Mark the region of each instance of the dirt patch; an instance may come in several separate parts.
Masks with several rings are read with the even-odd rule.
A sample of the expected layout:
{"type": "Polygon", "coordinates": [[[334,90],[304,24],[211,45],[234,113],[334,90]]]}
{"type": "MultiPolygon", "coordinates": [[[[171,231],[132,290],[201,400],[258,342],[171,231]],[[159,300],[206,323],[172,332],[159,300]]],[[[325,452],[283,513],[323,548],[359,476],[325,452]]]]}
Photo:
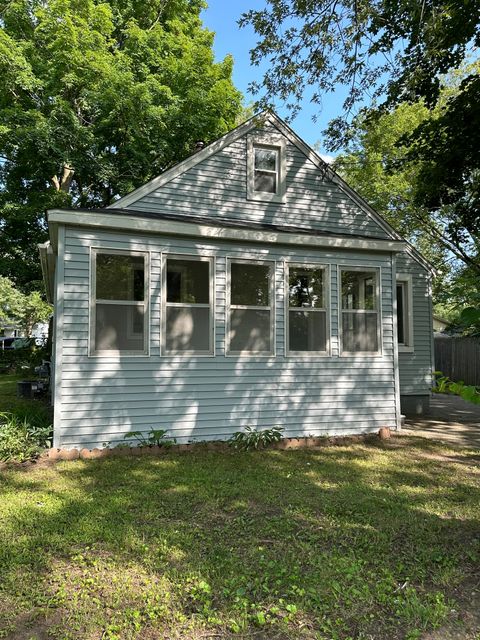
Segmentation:
{"type": "Polygon", "coordinates": [[[15,629],[3,637],[7,640],[51,640],[51,636],[50,629],[52,625],[59,622],[59,615],[55,611],[49,620],[46,620],[42,614],[35,615],[34,613],[24,614],[18,617],[14,622],[15,629]]]}
{"type": "Polygon", "coordinates": [[[449,595],[454,600],[456,604],[452,613],[452,619],[449,624],[437,630],[423,635],[421,640],[477,640],[480,636],[480,577],[475,581],[471,580],[461,585],[449,595]]]}

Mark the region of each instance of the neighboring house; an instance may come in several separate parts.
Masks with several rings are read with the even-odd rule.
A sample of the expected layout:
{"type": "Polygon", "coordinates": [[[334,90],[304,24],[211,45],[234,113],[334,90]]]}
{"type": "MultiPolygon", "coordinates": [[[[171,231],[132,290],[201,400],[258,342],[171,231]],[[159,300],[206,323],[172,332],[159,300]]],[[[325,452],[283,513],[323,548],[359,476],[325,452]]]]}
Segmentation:
{"type": "Polygon", "coordinates": [[[47,290],[55,305],[54,356],[55,446],[76,447],[119,443],[127,431],[164,428],[181,442],[227,438],[249,424],[259,428],[281,426],[287,436],[365,433],[383,426],[400,427],[401,411],[420,411],[428,409],[432,370],[431,267],[278,117],[270,113],[250,120],[104,210],[51,210],[48,214],[51,242],[39,247],[47,290]]]}
{"type": "Polygon", "coordinates": [[[433,315],[433,330],[435,333],[439,333],[444,332],[450,323],[446,320],[436,315],[433,315]]]}
{"type": "Polygon", "coordinates": [[[49,328],[49,322],[38,322],[33,325],[30,335],[30,337],[34,338],[37,340],[44,341],[48,338],[49,328]]]}
{"type": "Polygon", "coordinates": [[[13,325],[9,324],[11,325],[3,325],[0,329],[0,337],[10,338],[19,337],[21,333],[20,329],[17,325],[13,325]]]}

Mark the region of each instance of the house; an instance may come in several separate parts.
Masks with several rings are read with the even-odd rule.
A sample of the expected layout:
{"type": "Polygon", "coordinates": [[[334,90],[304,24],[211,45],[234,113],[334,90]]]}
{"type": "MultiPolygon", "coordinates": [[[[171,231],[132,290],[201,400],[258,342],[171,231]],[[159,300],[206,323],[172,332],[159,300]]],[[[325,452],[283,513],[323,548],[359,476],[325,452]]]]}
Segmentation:
{"type": "Polygon", "coordinates": [[[450,323],[446,320],[443,318],[439,316],[434,314],[433,317],[433,329],[434,333],[443,333],[447,328],[450,323]]]}
{"type": "Polygon", "coordinates": [[[164,428],[180,442],[225,439],[249,424],[261,428],[281,426],[290,437],[312,434],[339,435],[376,431],[381,426],[400,428],[402,413],[428,411],[432,370],[431,266],[376,213],[277,116],[269,112],[248,121],[107,208],[95,210],[49,210],[50,242],[39,247],[47,291],[55,304],[54,359],[54,446],[77,447],[119,443],[128,431],[164,428]]]}

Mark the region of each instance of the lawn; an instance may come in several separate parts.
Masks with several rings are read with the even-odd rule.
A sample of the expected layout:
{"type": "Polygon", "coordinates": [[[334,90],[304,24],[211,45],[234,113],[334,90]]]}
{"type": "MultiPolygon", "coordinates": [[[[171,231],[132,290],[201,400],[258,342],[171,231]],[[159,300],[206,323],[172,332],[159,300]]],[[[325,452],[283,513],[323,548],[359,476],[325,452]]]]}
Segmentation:
{"type": "Polygon", "coordinates": [[[480,479],[478,451],[450,450],[436,443],[405,437],[392,440],[300,451],[167,453],[160,457],[134,457],[31,465],[0,470],[0,637],[29,639],[172,638],[316,638],[321,639],[478,638],[474,617],[479,604],[478,591],[480,552],[480,479]],[[438,635],[421,635],[438,627],[438,635]]]}

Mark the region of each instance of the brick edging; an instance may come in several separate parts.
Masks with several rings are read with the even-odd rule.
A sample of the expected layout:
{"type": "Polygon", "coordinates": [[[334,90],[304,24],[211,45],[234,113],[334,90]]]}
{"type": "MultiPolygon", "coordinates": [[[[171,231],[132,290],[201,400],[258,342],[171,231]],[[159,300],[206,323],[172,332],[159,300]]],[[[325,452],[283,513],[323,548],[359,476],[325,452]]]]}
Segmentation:
{"type": "MultiPolygon", "coordinates": [[[[59,460],[92,459],[111,457],[118,457],[152,455],[163,455],[169,452],[191,452],[200,450],[215,451],[224,451],[233,449],[224,441],[212,441],[187,444],[177,444],[166,447],[154,446],[149,446],[105,448],[101,449],[97,448],[91,449],[84,448],[80,450],[75,448],[68,449],[51,448],[43,456],[53,461],[59,460]]],[[[377,434],[372,433],[344,436],[335,436],[288,438],[283,439],[279,442],[268,446],[266,449],[283,450],[288,450],[314,448],[330,446],[341,446],[364,441],[377,435],[381,440],[391,438],[390,428],[382,427],[377,434]]]]}

